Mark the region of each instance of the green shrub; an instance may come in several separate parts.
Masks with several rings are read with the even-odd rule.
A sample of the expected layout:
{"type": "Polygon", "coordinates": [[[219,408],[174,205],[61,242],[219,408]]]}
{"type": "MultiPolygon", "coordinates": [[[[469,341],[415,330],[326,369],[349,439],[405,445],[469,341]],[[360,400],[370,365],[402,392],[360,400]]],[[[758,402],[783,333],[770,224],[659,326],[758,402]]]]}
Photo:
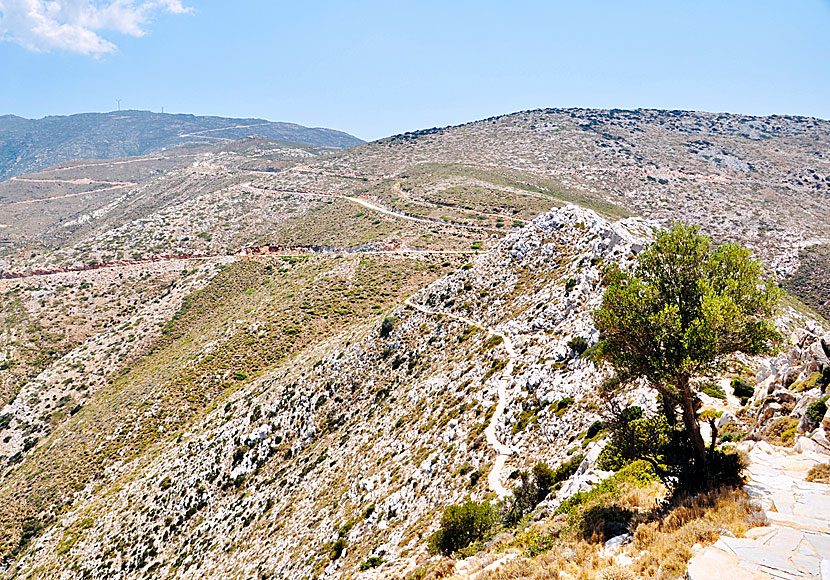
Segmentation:
{"type": "Polygon", "coordinates": [[[557,467],[555,470],[540,462],[533,467],[530,474],[526,472],[519,472],[520,482],[503,502],[501,506],[501,522],[508,527],[515,526],[524,516],[533,511],[536,506],[546,498],[556,485],[569,478],[578,468],[584,458],[582,455],[578,455],[557,467]]]}
{"type": "Polygon", "coordinates": [[[806,412],[806,415],[813,426],[819,425],[827,411],[827,404],[825,404],[828,399],[826,396],[811,404],[810,404],[806,412]]]}
{"type": "Polygon", "coordinates": [[[365,561],[360,564],[360,571],[365,571],[370,569],[375,568],[383,564],[385,561],[381,558],[377,556],[372,556],[365,561]]]}
{"type": "Polygon", "coordinates": [[[645,487],[658,480],[653,468],[646,461],[634,461],[625,466],[612,476],[604,480],[589,491],[577,493],[559,506],[555,513],[567,515],[568,526],[574,535],[587,539],[598,536],[604,539],[624,532],[633,515],[631,511],[617,505],[618,500],[629,490],[645,487]]]}
{"type": "Polygon", "coordinates": [[[571,397],[566,397],[556,403],[556,409],[555,414],[560,418],[574,402],[574,399],[571,397]]]}
{"type": "Polygon", "coordinates": [[[589,426],[586,432],[586,440],[590,440],[594,438],[601,432],[606,429],[607,425],[603,420],[597,420],[589,426]]]}
{"type": "Polygon", "coordinates": [[[381,324],[380,331],[380,336],[385,338],[389,336],[393,329],[396,322],[396,318],[392,316],[388,316],[384,318],[381,324]]]}
{"type": "Polygon", "coordinates": [[[753,387],[741,379],[735,378],[731,381],[731,386],[733,390],[733,394],[740,400],[742,405],[745,405],[749,399],[754,395],[754,387],[753,387]]]}
{"type": "Polygon", "coordinates": [[[341,536],[333,545],[331,550],[330,555],[331,560],[336,560],[340,558],[345,550],[347,544],[347,540],[341,536]]]}
{"type": "Polygon", "coordinates": [[[429,539],[429,549],[434,553],[440,553],[448,556],[468,546],[474,542],[484,539],[493,528],[495,523],[495,516],[493,508],[489,502],[477,503],[470,500],[461,505],[453,505],[446,508],[442,516],[440,527],[429,539]]]}
{"type": "Polygon", "coordinates": [[[553,483],[560,483],[570,478],[577,470],[583,461],[585,455],[579,454],[573,456],[567,461],[559,465],[553,473],[553,483]]]}
{"type": "Polygon", "coordinates": [[[720,385],[716,383],[712,382],[708,382],[701,386],[703,387],[700,390],[705,394],[711,397],[721,399],[726,399],[726,394],[720,385]]]}
{"type": "Polygon", "coordinates": [[[584,338],[580,336],[576,336],[570,340],[567,344],[570,349],[577,353],[577,356],[581,356],[588,348],[588,341],[584,338]]]}
{"type": "Polygon", "coordinates": [[[21,531],[21,536],[18,543],[17,550],[19,552],[23,550],[29,543],[36,536],[43,530],[44,526],[42,522],[37,518],[33,517],[30,517],[23,520],[21,531]]]}
{"type": "Polygon", "coordinates": [[[713,449],[709,449],[707,471],[703,473],[695,467],[694,451],[688,438],[680,426],[670,424],[666,413],[650,417],[645,417],[641,408],[634,406],[623,409],[615,415],[610,423],[611,440],[600,456],[599,465],[602,469],[618,470],[636,461],[645,461],[666,486],[677,491],[694,491],[709,485],[736,485],[740,483],[743,466],[736,454],[723,452],[713,449]]]}

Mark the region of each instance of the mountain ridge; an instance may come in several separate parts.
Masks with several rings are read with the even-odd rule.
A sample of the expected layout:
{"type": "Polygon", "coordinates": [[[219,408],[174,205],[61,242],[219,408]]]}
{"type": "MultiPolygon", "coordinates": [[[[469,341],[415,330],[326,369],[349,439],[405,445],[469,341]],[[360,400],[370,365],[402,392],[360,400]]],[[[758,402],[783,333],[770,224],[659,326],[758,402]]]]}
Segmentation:
{"type": "Polygon", "coordinates": [[[254,118],[236,118],[182,114],[156,113],[149,111],[125,110],[105,113],[84,113],[62,116],[48,116],[38,119],[28,119],[13,115],[0,115],[0,180],[47,168],[78,159],[106,159],[143,155],[187,143],[214,143],[229,142],[252,135],[328,148],[344,148],[364,143],[359,139],[343,132],[325,128],[309,128],[295,123],[275,122],[254,118]]]}

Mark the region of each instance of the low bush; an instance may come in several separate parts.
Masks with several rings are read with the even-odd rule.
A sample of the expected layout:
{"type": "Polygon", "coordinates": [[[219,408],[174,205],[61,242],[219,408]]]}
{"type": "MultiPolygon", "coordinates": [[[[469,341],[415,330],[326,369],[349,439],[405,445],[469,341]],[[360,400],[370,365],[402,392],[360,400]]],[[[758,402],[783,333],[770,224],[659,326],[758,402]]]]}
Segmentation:
{"type": "Polygon", "coordinates": [[[381,324],[380,331],[380,336],[384,338],[390,335],[394,327],[396,321],[395,317],[388,316],[384,318],[381,324]]]}
{"type": "Polygon", "coordinates": [[[377,556],[371,556],[361,563],[359,567],[360,571],[365,571],[370,569],[375,568],[383,564],[386,561],[377,556]]]}
{"type": "Polygon", "coordinates": [[[429,539],[429,548],[432,553],[439,553],[448,556],[464,548],[477,541],[483,540],[493,529],[496,522],[495,511],[489,502],[476,503],[470,500],[461,505],[453,505],[446,508],[442,516],[439,529],[429,539]]]}
{"type": "Polygon", "coordinates": [[[636,506],[625,504],[620,500],[633,490],[645,488],[657,482],[658,478],[653,468],[646,461],[635,461],[627,465],[589,491],[576,494],[561,504],[556,514],[565,514],[572,535],[590,540],[601,541],[625,532],[635,513],[636,506]]]}
{"type": "Polygon", "coordinates": [[[766,434],[775,444],[790,446],[794,443],[797,432],[797,427],[800,420],[790,417],[778,417],[772,421],[766,429],[766,434]]]}
{"type": "Polygon", "coordinates": [[[592,440],[603,431],[607,428],[607,424],[603,421],[597,420],[589,426],[586,432],[585,436],[586,440],[592,440]]]}
{"type": "Polygon", "coordinates": [[[732,387],[734,396],[738,398],[742,405],[746,405],[748,401],[754,394],[754,388],[746,382],[735,377],[731,382],[731,387],[732,387]]]}
{"type": "Polygon", "coordinates": [[[711,397],[721,399],[726,399],[726,394],[721,387],[721,386],[714,382],[708,382],[701,386],[703,387],[700,390],[705,394],[711,397]]]}
{"type": "Polygon", "coordinates": [[[808,406],[806,413],[806,415],[812,426],[817,426],[822,422],[823,418],[827,412],[827,403],[828,397],[826,396],[808,406]]]}
{"type": "Polygon", "coordinates": [[[345,550],[347,546],[347,540],[341,536],[333,545],[330,553],[330,557],[332,561],[340,558],[345,550]]]}
{"type": "Polygon", "coordinates": [[[587,340],[580,336],[576,336],[570,340],[567,344],[569,348],[573,350],[577,355],[577,356],[581,356],[587,349],[589,345],[587,340]]]}

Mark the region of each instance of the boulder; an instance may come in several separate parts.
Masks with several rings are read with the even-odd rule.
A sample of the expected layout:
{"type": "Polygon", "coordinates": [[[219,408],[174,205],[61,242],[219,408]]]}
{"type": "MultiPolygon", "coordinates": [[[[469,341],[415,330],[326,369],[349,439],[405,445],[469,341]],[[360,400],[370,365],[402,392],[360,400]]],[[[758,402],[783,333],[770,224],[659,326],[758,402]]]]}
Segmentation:
{"type": "Polygon", "coordinates": [[[793,449],[798,453],[819,453],[819,448],[818,444],[811,439],[807,437],[803,436],[799,436],[797,439],[793,449]]]}
{"type": "Polygon", "coordinates": [[[697,554],[689,561],[686,572],[687,580],[712,580],[716,578],[734,580],[769,580],[770,576],[764,572],[739,566],[742,561],[735,555],[719,549],[714,546],[710,546],[697,554]]]}
{"type": "Polygon", "coordinates": [[[736,422],[736,418],[731,412],[725,411],[718,419],[716,423],[716,428],[721,429],[726,426],[735,422],[736,422]]]}
{"type": "Polygon", "coordinates": [[[618,535],[605,542],[604,549],[606,554],[615,554],[625,545],[632,541],[632,533],[623,533],[625,534],[618,535]]]}
{"type": "Polygon", "coordinates": [[[816,388],[803,392],[790,414],[791,417],[799,419],[803,417],[809,405],[819,399],[822,395],[821,391],[816,388]]]}
{"type": "Polygon", "coordinates": [[[768,420],[781,413],[783,408],[781,404],[771,399],[767,399],[761,406],[756,416],[756,424],[760,425],[764,425],[768,420]]]}
{"type": "Polygon", "coordinates": [[[782,405],[795,404],[797,400],[797,396],[790,391],[783,389],[777,389],[770,395],[774,400],[782,405]]]}
{"type": "Polygon", "coordinates": [[[819,428],[811,435],[811,439],[818,447],[817,451],[820,453],[830,455],[830,440],[828,440],[827,433],[823,428],[819,428]]]}
{"type": "Polygon", "coordinates": [[[830,406],[828,406],[828,410],[825,414],[821,423],[821,428],[825,430],[826,431],[830,431],[830,406]]]}

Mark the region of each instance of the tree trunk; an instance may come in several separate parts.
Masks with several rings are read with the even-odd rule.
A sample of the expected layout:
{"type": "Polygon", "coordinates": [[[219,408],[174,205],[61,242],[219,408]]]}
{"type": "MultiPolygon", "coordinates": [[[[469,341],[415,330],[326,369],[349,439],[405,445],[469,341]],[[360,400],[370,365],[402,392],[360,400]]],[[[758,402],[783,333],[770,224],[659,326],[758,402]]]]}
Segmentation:
{"type": "Polygon", "coordinates": [[[702,437],[694,406],[690,383],[688,377],[679,377],[677,387],[680,394],[683,420],[685,428],[691,440],[695,454],[695,461],[698,469],[701,470],[701,474],[705,472],[707,465],[707,452],[705,443],[702,437]]]}

